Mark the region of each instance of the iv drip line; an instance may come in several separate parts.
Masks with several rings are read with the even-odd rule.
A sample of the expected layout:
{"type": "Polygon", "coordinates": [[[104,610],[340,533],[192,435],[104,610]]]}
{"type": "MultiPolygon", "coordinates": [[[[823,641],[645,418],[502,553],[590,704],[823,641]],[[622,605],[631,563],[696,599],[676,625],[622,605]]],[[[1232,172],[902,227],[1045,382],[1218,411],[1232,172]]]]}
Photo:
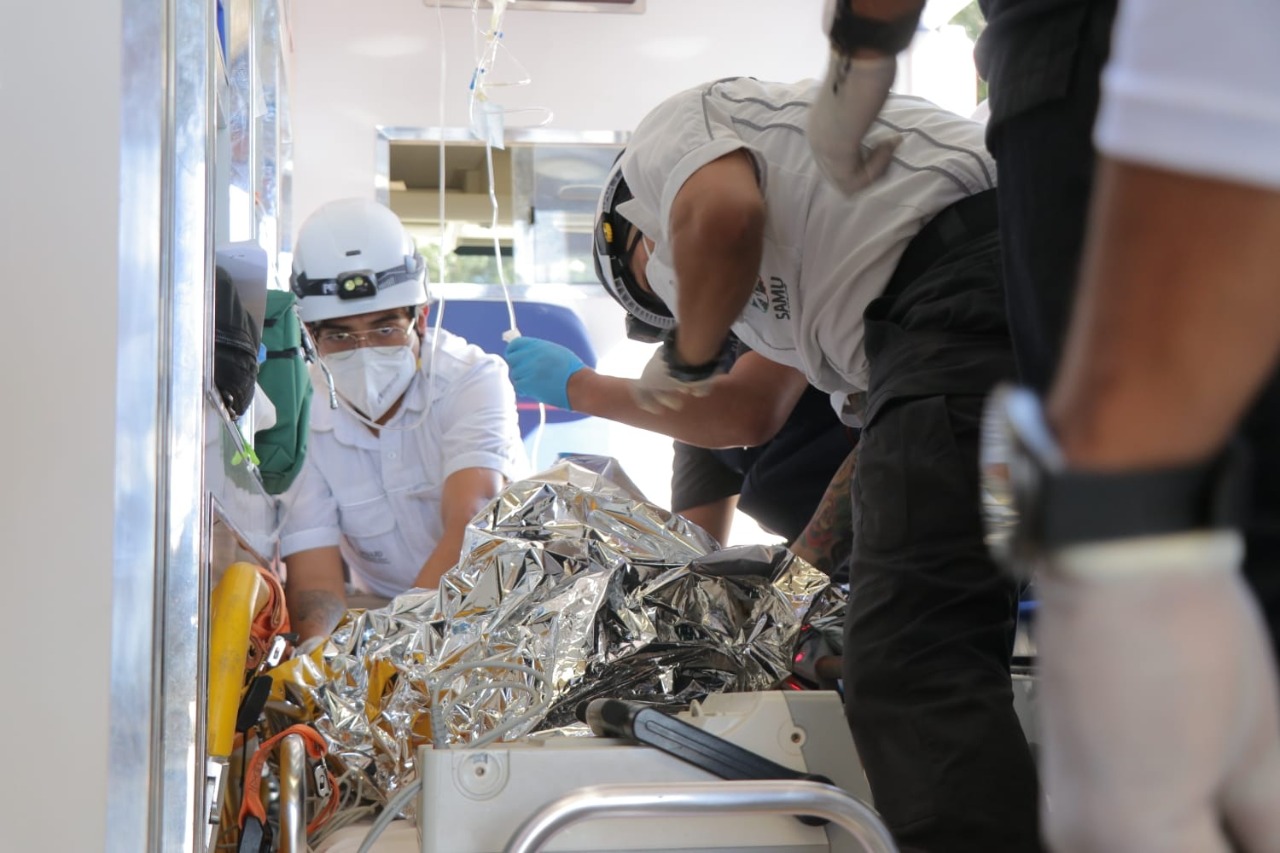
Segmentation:
{"type": "MultiPolygon", "coordinates": [[[[476,134],[475,111],[477,102],[490,103],[486,90],[491,85],[527,85],[530,81],[527,73],[514,83],[490,83],[487,76],[495,61],[504,33],[502,26],[508,0],[493,0],[493,9],[488,30],[481,33],[486,39],[484,49],[480,54],[471,78],[469,114],[472,122],[472,131],[476,134]]],[[[509,327],[502,337],[507,343],[520,336],[514,308],[505,274],[498,234],[499,206],[496,191],[493,161],[494,135],[491,123],[495,114],[499,116],[516,110],[503,109],[496,112],[486,109],[485,133],[480,134],[485,144],[488,192],[491,209],[490,229],[498,277],[508,312],[509,327]]],[[[546,423],[546,404],[538,402],[539,422],[531,449],[532,465],[537,468],[542,436],[546,423]]],[[[478,0],[473,1],[473,22],[479,31],[478,16],[478,0]]],[[[549,122],[553,114],[544,108],[533,108],[546,113],[541,125],[549,122]]],[[[502,139],[499,132],[497,147],[502,147],[502,139]]],[[[524,73],[523,67],[512,57],[517,66],[524,73]]]]}
{"type": "MultiPolygon", "coordinates": [[[[330,404],[334,409],[339,404],[360,422],[373,429],[391,431],[411,431],[420,427],[430,412],[433,398],[436,359],[442,321],[445,311],[445,299],[443,295],[445,230],[445,143],[443,132],[438,142],[438,179],[441,191],[438,195],[438,218],[440,230],[439,244],[441,248],[437,266],[436,308],[432,323],[432,340],[427,372],[427,383],[425,403],[422,413],[412,424],[399,425],[379,424],[365,416],[337,394],[328,367],[317,357],[317,362],[325,377],[329,392],[330,404]]],[[[424,5],[435,5],[439,42],[439,60],[438,121],[439,127],[444,128],[444,106],[447,89],[447,56],[442,8],[437,0],[423,0],[424,5]]],[[[428,306],[432,300],[432,289],[427,287],[428,306]]],[[[424,341],[420,340],[420,357],[424,341]]]]}
{"type": "MultiPolygon", "coordinates": [[[[440,250],[436,273],[436,309],[432,325],[431,355],[427,372],[426,404],[420,417],[411,424],[397,425],[379,424],[365,416],[336,394],[327,366],[317,358],[328,386],[331,408],[339,404],[359,421],[372,428],[391,431],[410,431],[419,427],[430,412],[435,376],[434,369],[446,303],[444,295],[445,269],[444,249],[447,237],[445,216],[446,156],[445,136],[441,133],[438,140],[438,213],[440,250]]],[[[473,119],[472,132],[476,133],[474,122],[476,101],[490,102],[485,91],[490,86],[527,86],[532,81],[518,61],[512,58],[524,76],[513,82],[489,83],[486,76],[496,59],[503,35],[502,23],[509,0],[491,0],[493,7],[489,30],[481,30],[478,21],[479,0],[473,0],[472,17],[476,32],[485,38],[484,50],[480,54],[469,85],[469,114],[473,119]]],[[[483,134],[486,152],[486,166],[491,213],[490,228],[498,277],[508,314],[509,328],[501,337],[507,343],[520,336],[512,300],[502,261],[500,240],[498,236],[499,209],[494,176],[492,135],[483,134]]],[[[447,93],[447,56],[442,8],[438,0],[423,0],[424,5],[435,5],[440,48],[439,53],[438,127],[443,130],[445,123],[445,101],[447,93]]],[[[546,423],[546,405],[539,401],[539,423],[531,451],[532,463],[536,468],[542,436],[546,423]]],[[[541,111],[545,117],[535,127],[548,123],[553,115],[545,106],[519,109],[507,108],[486,112],[489,117],[517,112],[541,111]]]]}
{"type": "MultiPolygon", "coordinates": [[[[348,404],[343,406],[361,421],[381,429],[412,429],[417,427],[430,411],[434,379],[434,367],[446,301],[444,296],[446,228],[445,215],[445,161],[446,149],[444,135],[447,60],[443,16],[439,0],[434,0],[440,44],[440,60],[438,106],[438,127],[442,130],[438,142],[438,219],[440,230],[436,280],[436,311],[433,328],[431,360],[428,366],[427,398],[422,417],[411,427],[386,427],[370,422],[348,404]]],[[[526,85],[530,82],[527,74],[514,84],[488,84],[486,76],[496,58],[502,35],[501,26],[508,0],[491,0],[493,7],[489,31],[481,33],[487,38],[485,53],[480,56],[470,82],[469,115],[475,132],[475,107],[478,100],[489,103],[486,93],[487,85],[526,85]]],[[[486,132],[482,137],[485,143],[489,198],[491,206],[491,231],[498,277],[508,312],[509,327],[502,337],[507,343],[520,336],[503,264],[498,234],[499,208],[494,178],[493,157],[494,140],[488,121],[493,121],[494,111],[487,111],[486,132]]],[[[396,806],[384,810],[366,835],[360,847],[361,852],[368,850],[405,803],[413,796],[414,785],[410,785],[395,798],[396,806]]],[[[539,423],[532,450],[532,461],[536,468],[542,435],[546,422],[546,405],[539,402],[539,423]]],[[[500,737],[523,721],[517,718],[470,745],[478,746],[500,737]]],[[[545,676],[531,669],[490,662],[542,678],[545,682],[545,676]]],[[[321,364],[329,385],[331,402],[339,401],[326,367],[321,364]]],[[[551,111],[544,108],[531,108],[546,113],[538,126],[544,125],[552,119],[551,111]]],[[[473,23],[478,31],[478,0],[474,0],[472,7],[473,23]]],[[[496,115],[531,111],[502,109],[496,115]]],[[[509,687],[528,688],[520,684],[513,684],[509,687]]],[[[498,148],[503,143],[499,133],[498,148]]],[[[424,6],[433,0],[423,0],[424,6]]]]}
{"type": "Polygon", "coordinates": [[[545,106],[519,107],[507,107],[496,104],[489,96],[489,89],[528,86],[533,80],[518,59],[505,48],[503,24],[507,7],[512,0],[490,0],[493,6],[488,29],[483,29],[479,21],[479,0],[472,0],[472,18],[475,35],[483,39],[482,47],[473,35],[476,64],[469,83],[469,120],[473,134],[498,148],[504,148],[503,131],[506,116],[522,113],[532,113],[540,115],[539,119],[530,123],[527,127],[543,127],[553,119],[553,112],[545,106]],[[516,70],[516,78],[508,80],[492,80],[490,75],[496,65],[501,48],[516,70]],[[482,107],[482,115],[477,115],[477,104],[482,107]]]}
{"type": "MultiPolygon", "coordinates": [[[[501,337],[507,343],[520,335],[502,260],[500,240],[498,236],[499,210],[495,184],[492,152],[494,147],[502,148],[502,118],[508,114],[535,112],[543,117],[531,127],[544,126],[553,119],[552,110],[541,106],[518,108],[496,106],[487,93],[491,87],[524,86],[532,82],[528,73],[514,56],[507,54],[521,75],[512,81],[493,81],[488,76],[497,61],[499,48],[504,49],[502,25],[509,0],[493,0],[488,30],[482,28],[479,19],[479,0],[472,0],[472,21],[475,34],[484,40],[482,44],[474,38],[476,61],[468,86],[469,93],[468,112],[472,132],[485,143],[489,198],[492,212],[490,225],[498,278],[508,312],[509,328],[501,337]],[[484,133],[477,128],[477,104],[484,105],[484,133]]],[[[437,267],[436,309],[433,326],[431,363],[428,368],[428,411],[434,379],[434,364],[445,307],[443,288],[445,282],[444,249],[446,242],[445,201],[445,140],[442,132],[438,141],[438,184],[441,188],[438,199],[439,243],[441,249],[437,267]]],[[[443,13],[439,0],[423,0],[423,5],[435,6],[440,45],[439,106],[438,128],[445,127],[446,71],[447,67],[443,13]]],[[[546,405],[539,402],[539,424],[531,452],[533,464],[537,464],[543,430],[546,424],[546,405]]],[[[413,429],[421,423],[421,419],[411,427],[390,427],[373,424],[349,407],[344,406],[366,424],[383,429],[413,429]]]]}

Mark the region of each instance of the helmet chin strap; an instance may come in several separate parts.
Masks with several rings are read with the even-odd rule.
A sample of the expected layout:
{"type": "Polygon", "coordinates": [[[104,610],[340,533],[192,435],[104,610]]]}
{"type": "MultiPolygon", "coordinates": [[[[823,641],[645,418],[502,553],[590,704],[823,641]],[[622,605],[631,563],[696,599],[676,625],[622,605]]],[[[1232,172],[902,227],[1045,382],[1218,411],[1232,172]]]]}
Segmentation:
{"type": "Polygon", "coordinates": [[[308,324],[301,323],[301,333],[304,350],[308,361],[312,361],[317,364],[325,378],[329,401],[330,409],[337,409],[339,405],[338,397],[332,375],[327,365],[320,356],[308,324]]]}
{"type": "MultiPolygon", "coordinates": [[[[430,408],[429,403],[424,408],[420,416],[410,424],[400,425],[381,424],[368,418],[337,392],[331,384],[331,380],[327,380],[331,391],[331,401],[338,403],[334,408],[340,407],[349,413],[359,421],[368,427],[375,430],[398,431],[411,431],[417,429],[425,420],[430,408]]],[[[397,401],[396,406],[401,405],[408,393],[408,389],[397,401]]]]}

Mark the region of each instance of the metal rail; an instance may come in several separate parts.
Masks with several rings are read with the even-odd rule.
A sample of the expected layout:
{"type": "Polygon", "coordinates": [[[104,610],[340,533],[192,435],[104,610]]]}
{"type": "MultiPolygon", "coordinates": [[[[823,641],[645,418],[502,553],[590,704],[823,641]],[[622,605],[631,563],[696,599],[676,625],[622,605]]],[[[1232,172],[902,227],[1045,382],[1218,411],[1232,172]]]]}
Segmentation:
{"type": "Polygon", "coordinates": [[[848,831],[867,853],[898,853],[889,831],[873,809],[837,787],[811,782],[761,780],[684,783],[658,783],[592,786],[579,789],[549,803],[522,823],[505,848],[504,853],[539,853],[552,837],[574,824],[588,819],[628,817],[664,817],[734,813],[754,813],[813,816],[825,819],[848,831]]]}
{"type": "Polygon", "coordinates": [[[279,853],[307,853],[305,808],[306,786],[305,774],[306,766],[306,749],[302,736],[295,734],[290,734],[282,739],[278,747],[280,782],[280,824],[279,853]]]}

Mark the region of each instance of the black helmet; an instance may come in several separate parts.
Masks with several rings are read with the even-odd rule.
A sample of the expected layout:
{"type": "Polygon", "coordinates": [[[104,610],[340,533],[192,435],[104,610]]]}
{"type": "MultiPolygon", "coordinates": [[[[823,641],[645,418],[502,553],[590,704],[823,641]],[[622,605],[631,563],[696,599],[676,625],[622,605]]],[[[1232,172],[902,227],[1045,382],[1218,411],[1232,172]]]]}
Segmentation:
{"type": "Polygon", "coordinates": [[[640,234],[633,224],[616,212],[618,205],[633,198],[621,170],[621,153],[611,168],[595,216],[593,254],[597,276],[608,292],[627,312],[627,333],[633,340],[656,341],[677,324],[669,308],[658,297],[640,287],[630,268],[630,261],[640,234]]]}

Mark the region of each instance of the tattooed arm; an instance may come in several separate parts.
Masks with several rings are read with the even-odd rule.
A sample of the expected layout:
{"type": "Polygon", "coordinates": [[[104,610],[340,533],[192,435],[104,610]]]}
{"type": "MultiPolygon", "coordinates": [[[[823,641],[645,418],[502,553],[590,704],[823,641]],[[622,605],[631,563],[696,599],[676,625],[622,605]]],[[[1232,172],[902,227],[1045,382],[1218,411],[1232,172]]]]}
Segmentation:
{"type": "Polygon", "coordinates": [[[336,545],[301,551],[290,555],[286,560],[286,600],[293,629],[298,633],[300,642],[315,636],[328,636],[346,611],[346,600],[340,552],[336,545]]]}
{"type": "Polygon", "coordinates": [[[851,483],[856,460],[856,448],[854,448],[832,478],[811,520],[791,546],[792,552],[829,575],[850,555],[853,542],[851,510],[851,483]]]}

